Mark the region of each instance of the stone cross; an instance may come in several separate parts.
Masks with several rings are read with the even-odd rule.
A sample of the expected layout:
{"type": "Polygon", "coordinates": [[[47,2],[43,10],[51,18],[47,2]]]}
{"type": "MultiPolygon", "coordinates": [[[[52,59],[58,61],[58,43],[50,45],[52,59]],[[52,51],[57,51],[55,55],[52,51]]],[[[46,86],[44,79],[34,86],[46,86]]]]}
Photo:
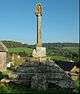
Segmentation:
{"type": "Polygon", "coordinates": [[[37,4],[36,7],[35,14],[36,12],[37,20],[37,47],[42,47],[42,29],[41,31],[42,27],[42,5],[41,4],[37,4]]]}
{"type": "Polygon", "coordinates": [[[42,5],[39,3],[36,4],[35,13],[37,17],[37,44],[36,49],[33,50],[32,56],[36,58],[39,58],[41,60],[39,61],[46,60],[45,58],[46,56],[46,48],[44,47],[42,47],[42,5]],[[43,58],[45,59],[42,59],[43,58]]]}

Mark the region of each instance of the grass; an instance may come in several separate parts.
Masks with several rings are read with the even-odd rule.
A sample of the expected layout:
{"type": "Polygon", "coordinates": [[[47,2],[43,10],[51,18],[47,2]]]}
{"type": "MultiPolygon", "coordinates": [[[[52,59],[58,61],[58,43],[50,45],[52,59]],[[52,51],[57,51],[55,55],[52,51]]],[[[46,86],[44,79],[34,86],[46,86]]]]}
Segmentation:
{"type": "Polygon", "coordinates": [[[79,47],[63,47],[63,49],[71,52],[79,52],[79,47]]]}
{"type": "Polygon", "coordinates": [[[80,92],[80,79],[75,81],[76,87],[80,92]]]}
{"type": "Polygon", "coordinates": [[[41,90],[37,90],[29,88],[28,88],[21,86],[11,85],[5,84],[7,85],[1,84],[0,85],[0,93],[3,94],[70,94],[72,93],[68,91],[70,90],[62,89],[57,89],[59,90],[55,89],[41,90]]]}
{"type": "Polygon", "coordinates": [[[61,61],[60,60],[64,61],[68,61],[69,59],[63,56],[58,55],[54,55],[49,57],[53,60],[61,61]]]}
{"type": "Polygon", "coordinates": [[[23,52],[23,51],[27,52],[31,52],[33,50],[30,48],[22,47],[19,47],[15,48],[8,48],[9,52],[23,52]]]}
{"type": "Polygon", "coordinates": [[[32,53],[32,49],[30,48],[22,47],[19,47],[15,48],[8,48],[9,53],[24,53],[28,55],[31,55],[32,53]]]}

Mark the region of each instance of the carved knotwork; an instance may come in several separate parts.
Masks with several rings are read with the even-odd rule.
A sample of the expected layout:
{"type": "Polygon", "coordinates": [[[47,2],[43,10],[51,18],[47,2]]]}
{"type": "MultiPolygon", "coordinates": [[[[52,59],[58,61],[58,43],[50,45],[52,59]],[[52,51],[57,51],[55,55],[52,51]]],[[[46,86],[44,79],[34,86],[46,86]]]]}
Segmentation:
{"type": "Polygon", "coordinates": [[[42,5],[41,4],[37,4],[36,7],[36,15],[41,14],[42,16],[42,5]]]}

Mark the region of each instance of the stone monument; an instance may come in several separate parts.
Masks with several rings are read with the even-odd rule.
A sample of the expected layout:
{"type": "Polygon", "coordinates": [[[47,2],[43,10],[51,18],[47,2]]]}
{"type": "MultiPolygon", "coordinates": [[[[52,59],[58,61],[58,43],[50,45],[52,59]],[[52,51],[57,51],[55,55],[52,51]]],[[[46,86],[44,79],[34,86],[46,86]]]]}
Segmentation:
{"type": "MultiPolygon", "coordinates": [[[[57,91],[59,89],[64,90],[62,89],[69,91],[69,90],[72,91],[73,91],[73,90],[75,87],[74,81],[71,79],[70,75],[66,74],[66,72],[58,66],[55,62],[46,60],[44,62],[43,59],[44,58],[46,57],[46,48],[44,47],[42,47],[42,32],[41,28],[42,29],[41,27],[42,23],[41,25],[42,19],[41,20],[42,16],[42,5],[39,3],[36,4],[36,8],[37,24],[37,45],[36,49],[33,50],[33,57],[38,58],[42,60],[42,63],[41,61],[39,62],[33,61],[35,62],[31,61],[33,62],[28,62],[24,64],[17,68],[16,72],[17,73],[13,72],[17,75],[15,80],[14,83],[21,85],[19,84],[23,85],[22,84],[27,86],[31,88],[36,90],[37,89],[45,90],[52,89],[54,92],[55,87],[57,91]]],[[[72,93],[68,93],[64,92],[67,94],[74,94],[72,93]]]]}
{"type": "Polygon", "coordinates": [[[42,58],[46,57],[46,48],[44,47],[42,47],[42,5],[39,3],[36,4],[35,13],[37,17],[37,45],[36,49],[33,50],[33,55],[32,53],[33,57],[38,58],[42,58]]]}

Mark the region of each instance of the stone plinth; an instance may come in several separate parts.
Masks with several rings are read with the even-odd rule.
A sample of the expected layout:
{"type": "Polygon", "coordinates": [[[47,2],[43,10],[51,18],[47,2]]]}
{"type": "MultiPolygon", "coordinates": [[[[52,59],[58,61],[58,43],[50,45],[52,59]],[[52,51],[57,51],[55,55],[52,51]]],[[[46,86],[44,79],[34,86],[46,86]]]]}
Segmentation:
{"type": "Polygon", "coordinates": [[[37,48],[33,50],[33,55],[32,53],[33,57],[38,58],[46,57],[46,48],[44,47],[35,47],[37,48]]]}

